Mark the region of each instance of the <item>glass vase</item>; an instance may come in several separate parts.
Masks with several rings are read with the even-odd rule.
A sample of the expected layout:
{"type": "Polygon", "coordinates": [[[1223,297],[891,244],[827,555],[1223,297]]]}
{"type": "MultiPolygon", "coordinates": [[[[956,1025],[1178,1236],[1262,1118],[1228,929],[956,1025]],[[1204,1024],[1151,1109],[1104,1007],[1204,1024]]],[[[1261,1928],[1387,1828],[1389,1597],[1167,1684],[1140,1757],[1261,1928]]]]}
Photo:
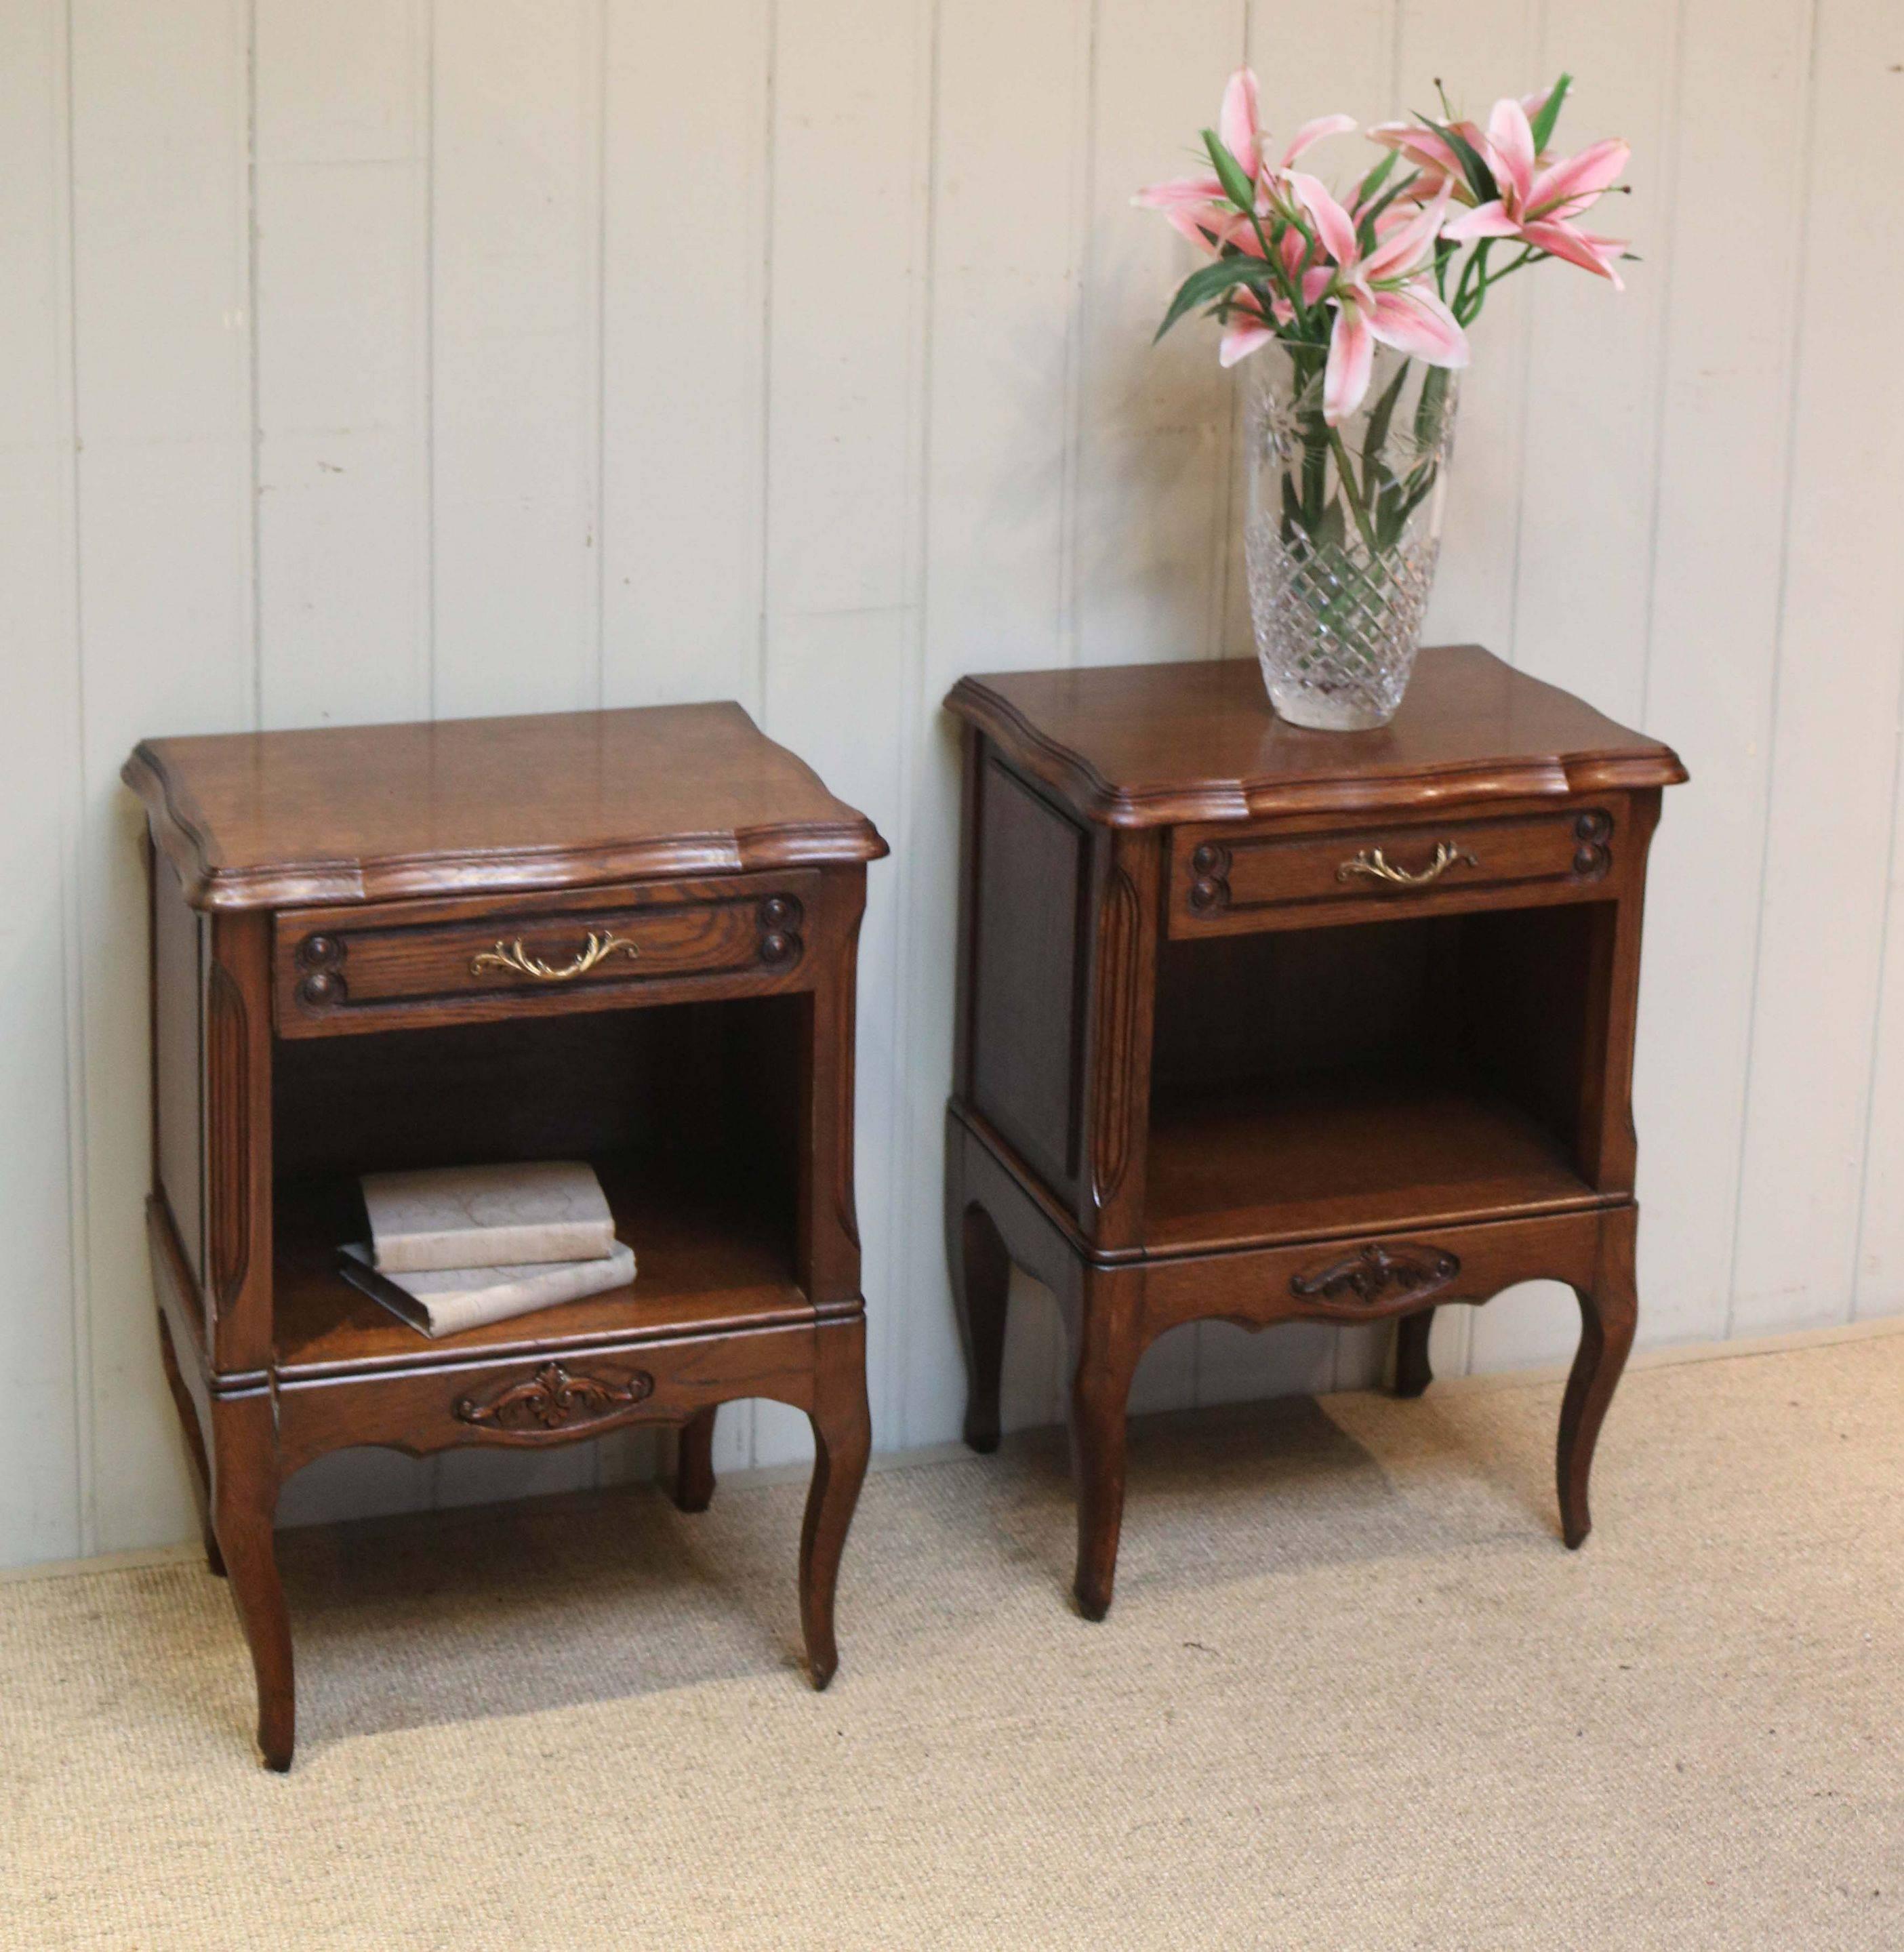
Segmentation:
{"type": "Polygon", "coordinates": [[[1458,376],[1379,346],[1368,393],[1358,411],[1332,429],[1323,418],[1324,349],[1274,342],[1251,361],[1247,424],[1250,472],[1245,555],[1254,630],[1264,681],[1276,712],[1294,724],[1322,730],[1360,730],[1386,725],[1398,710],[1412,671],[1436,567],[1458,397],[1458,376]]]}

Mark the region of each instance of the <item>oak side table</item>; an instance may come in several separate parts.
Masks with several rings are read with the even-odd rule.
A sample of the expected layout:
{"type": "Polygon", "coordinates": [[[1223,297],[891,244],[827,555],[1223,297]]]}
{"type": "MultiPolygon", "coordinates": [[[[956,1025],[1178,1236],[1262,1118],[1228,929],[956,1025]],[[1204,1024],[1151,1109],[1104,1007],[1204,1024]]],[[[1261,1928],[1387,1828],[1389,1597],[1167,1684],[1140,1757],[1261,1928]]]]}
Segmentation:
{"type": "Polygon", "coordinates": [[[147,1214],[163,1355],[202,1494],[208,1559],[229,1576],[257,1672],[259,1745],[270,1767],[288,1768],[295,1735],[292,1647],[272,1538],[280,1484],[321,1454],[362,1444],[424,1454],[457,1446],[548,1447],[642,1423],[680,1427],[676,1500],[690,1511],[708,1503],[716,1406],[765,1396],[806,1412],[818,1445],[800,1552],[800,1605],[812,1681],[823,1688],[835,1671],[834,1585],[869,1448],[852,1128],[856,944],[868,862],[887,852],[876,831],[731,703],[547,716],[152,740],[136,748],[124,773],[146,806],[150,834],[154,1181],[147,1214]],[[335,1272],[339,1243],[368,1237],[356,1178],[368,1170],[568,1156],[593,1160],[639,1268],[631,1286],[432,1341],[361,1294],[335,1272]]]}
{"type": "Polygon", "coordinates": [[[1142,1350],[1163,1331],[1192,1321],[1396,1322],[1395,1387],[1409,1397],[1428,1386],[1427,1333],[1435,1307],[1546,1277],[1575,1288],[1583,1326],[1561,1416],[1557,1476],[1567,1544],[1587,1536],[1591,1456],[1636,1328],[1634,1154],[1630,1087],[1646,857],[1664,787],[1687,777],[1674,754],[1471,646],[1425,651],[1399,716],[1382,731],[1339,735],[1296,729],[1272,715],[1253,660],[966,677],[947,701],[965,723],[958,1011],[947,1155],[947,1243],[969,1374],[968,1443],[994,1448],[1010,1265],[1017,1262],[1055,1293],[1069,1333],[1079,1609],[1101,1619],[1110,1603],[1124,1495],[1126,1401],[1142,1350]]]}

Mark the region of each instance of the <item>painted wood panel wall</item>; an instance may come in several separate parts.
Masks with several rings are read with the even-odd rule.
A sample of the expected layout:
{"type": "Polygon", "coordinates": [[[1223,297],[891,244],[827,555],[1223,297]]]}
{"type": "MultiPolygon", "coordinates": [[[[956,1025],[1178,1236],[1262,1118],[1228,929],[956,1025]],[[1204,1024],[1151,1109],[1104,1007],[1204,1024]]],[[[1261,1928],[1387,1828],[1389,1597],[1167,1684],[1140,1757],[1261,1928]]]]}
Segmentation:
{"type": "MultiPolygon", "coordinates": [[[[860,1184],[877,1441],[892,1450],[953,1437],[962,1394],[939,1240],[940,1128],[950,1053],[954,746],[937,702],[963,671],[1245,652],[1235,390],[1195,333],[1148,346],[1182,249],[1129,196],[1179,162],[1233,64],[1254,56],[1273,127],[1338,107],[1370,118],[1425,102],[1437,75],[1473,107],[1573,66],[1572,135],[1623,132],[1636,144],[1630,227],[1644,254],[1624,300],[1558,270],[1502,293],[1480,329],[1433,633],[1470,637],[1677,743],[1693,768],[1658,841],[1639,1078],[1646,1337],[1715,1339],[1904,1308],[1904,899],[1896,899],[1904,617],[1904,399],[1890,324],[1904,288],[1893,188],[1904,161],[1904,14],[1851,0],[11,0],[0,16],[0,692],[13,759],[0,783],[0,1210],[11,1247],[0,1280],[0,1563],[75,1556],[186,1537],[183,1472],[153,1345],[138,1205],[146,1175],[145,963],[136,815],[115,774],[140,734],[734,696],[880,821],[896,852],[874,871],[863,958],[860,1184]]],[[[292,1518],[572,1487],[649,1469],[648,1444],[540,1457],[348,1456],[293,1486],[292,1518]]],[[[1367,1381],[1379,1338],[1307,1328],[1259,1338],[1213,1324],[1159,1345],[1138,1388],[1151,1408],[1367,1381]]],[[[1533,1289],[1437,1325],[1443,1371],[1554,1359],[1571,1344],[1570,1299],[1533,1289]]],[[[1013,1326],[1007,1413],[1019,1424],[1057,1415],[1060,1359],[1051,1311],[1028,1289],[1013,1326]]],[[[724,1469],[800,1457],[800,1420],[768,1405],[723,1416],[724,1469]]]]}

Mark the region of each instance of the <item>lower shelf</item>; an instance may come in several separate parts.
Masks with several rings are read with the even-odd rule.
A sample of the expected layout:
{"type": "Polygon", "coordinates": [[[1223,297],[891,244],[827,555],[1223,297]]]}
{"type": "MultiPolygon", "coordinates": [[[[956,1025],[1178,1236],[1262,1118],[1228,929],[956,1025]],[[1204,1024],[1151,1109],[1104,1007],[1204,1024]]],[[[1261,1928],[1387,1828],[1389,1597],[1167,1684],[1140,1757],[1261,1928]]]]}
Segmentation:
{"type": "Polygon", "coordinates": [[[1146,1245],[1153,1250],[1183,1250],[1481,1219],[1597,1204],[1600,1196],[1580,1178],[1553,1135],[1516,1106],[1473,1087],[1392,1078],[1334,1075],[1297,1084],[1169,1099],[1153,1107],[1148,1178],[1146,1245]]]}
{"type": "Polygon", "coordinates": [[[789,1242],[765,1200],[716,1167],[698,1172],[675,1161],[620,1156],[593,1160],[615,1218],[617,1234],[635,1250],[638,1275],[631,1285],[453,1336],[431,1340],[398,1319],[335,1271],[338,1245],[363,1237],[364,1219],[354,1181],[327,1180],[281,1184],[277,1193],[274,1273],[276,1362],[281,1377],[422,1365],[483,1356],[572,1348],[674,1333],[813,1320],[816,1312],[794,1277],[789,1242]]]}

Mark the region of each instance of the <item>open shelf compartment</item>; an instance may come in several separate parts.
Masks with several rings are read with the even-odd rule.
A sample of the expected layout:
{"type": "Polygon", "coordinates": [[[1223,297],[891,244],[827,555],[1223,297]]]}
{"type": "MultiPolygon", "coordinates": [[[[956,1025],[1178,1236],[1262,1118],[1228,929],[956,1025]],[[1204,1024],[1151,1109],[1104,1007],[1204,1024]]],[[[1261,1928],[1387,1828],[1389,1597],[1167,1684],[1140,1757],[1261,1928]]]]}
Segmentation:
{"type": "Polygon", "coordinates": [[[1612,909],[1590,903],[1167,943],[1162,949],[1151,1089],[1145,1237],[1152,1250],[1180,1250],[1440,1224],[1589,1206],[1601,1197],[1583,1165],[1596,1041],[1592,974],[1612,909]]]}
{"type": "Polygon", "coordinates": [[[279,1044],[275,1078],[274,1297],[276,1355],[280,1375],[333,1373],[615,1342],[678,1332],[811,1319],[813,1311],[798,1279],[797,1135],[808,996],[800,994],[279,1044]],[[336,1268],[338,1247],[368,1238],[357,1181],[367,1172],[547,1159],[586,1159],[597,1167],[622,1238],[637,1253],[637,1279],[623,1287],[453,1336],[427,1338],[343,1278],[336,1268]]]}

